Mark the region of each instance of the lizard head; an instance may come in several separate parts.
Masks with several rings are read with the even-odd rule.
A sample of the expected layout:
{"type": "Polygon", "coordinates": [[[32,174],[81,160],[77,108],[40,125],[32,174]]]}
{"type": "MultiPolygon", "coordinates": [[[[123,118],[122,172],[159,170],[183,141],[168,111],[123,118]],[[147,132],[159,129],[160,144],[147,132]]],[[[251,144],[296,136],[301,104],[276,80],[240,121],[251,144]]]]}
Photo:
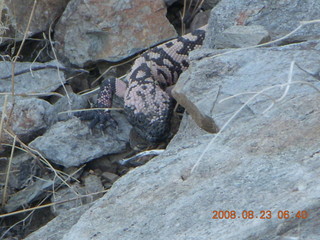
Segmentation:
{"type": "Polygon", "coordinates": [[[163,140],[167,138],[169,134],[170,128],[170,121],[172,113],[172,101],[168,94],[164,91],[156,84],[150,83],[150,85],[144,84],[148,86],[143,87],[139,86],[140,89],[136,91],[129,91],[125,99],[125,110],[127,117],[129,121],[133,126],[136,132],[143,138],[150,142],[158,142],[163,140]]]}

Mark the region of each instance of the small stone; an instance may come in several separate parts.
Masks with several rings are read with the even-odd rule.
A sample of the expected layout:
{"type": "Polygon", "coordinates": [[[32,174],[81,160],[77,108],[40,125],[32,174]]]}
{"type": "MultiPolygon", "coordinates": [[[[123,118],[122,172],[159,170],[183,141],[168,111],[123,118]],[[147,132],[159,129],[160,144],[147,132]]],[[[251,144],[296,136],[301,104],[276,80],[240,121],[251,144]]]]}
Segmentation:
{"type": "MultiPolygon", "coordinates": [[[[24,142],[28,142],[44,132],[48,127],[50,122],[49,118],[52,107],[52,105],[46,101],[41,99],[35,98],[28,98],[26,99],[20,99],[16,100],[13,111],[10,118],[8,123],[11,127],[15,134],[24,142]]],[[[10,102],[6,110],[6,116],[11,111],[12,105],[10,102]]]]}
{"type": "Polygon", "coordinates": [[[53,105],[53,109],[52,111],[51,118],[50,118],[53,123],[57,121],[65,121],[69,119],[73,116],[73,115],[74,114],[67,111],[73,110],[77,110],[81,109],[86,108],[88,104],[87,99],[85,96],[83,96],[70,92],[69,91],[68,95],[61,98],[53,105]]]}
{"type": "Polygon", "coordinates": [[[119,177],[119,176],[113,173],[109,172],[104,172],[103,174],[102,172],[102,177],[104,178],[111,183],[115,182],[119,177]]]}
{"type": "Polygon", "coordinates": [[[254,25],[246,26],[237,25],[231,27],[227,29],[217,36],[215,43],[216,48],[239,48],[253,46],[267,42],[270,40],[270,36],[267,30],[262,26],[258,25],[254,25]]]}
{"type": "Polygon", "coordinates": [[[60,203],[51,207],[52,212],[56,215],[64,214],[67,210],[86,204],[90,203],[101,197],[104,193],[94,194],[91,193],[97,193],[103,191],[104,189],[99,177],[90,174],[84,178],[83,183],[84,181],[84,186],[82,186],[78,183],[74,183],[70,188],[68,187],[58,190],[52,195],[51,200],[54,204],[54,202],[60,203]],[[61,204],[60,201],[71,200],[65,202],[61,204]]]}

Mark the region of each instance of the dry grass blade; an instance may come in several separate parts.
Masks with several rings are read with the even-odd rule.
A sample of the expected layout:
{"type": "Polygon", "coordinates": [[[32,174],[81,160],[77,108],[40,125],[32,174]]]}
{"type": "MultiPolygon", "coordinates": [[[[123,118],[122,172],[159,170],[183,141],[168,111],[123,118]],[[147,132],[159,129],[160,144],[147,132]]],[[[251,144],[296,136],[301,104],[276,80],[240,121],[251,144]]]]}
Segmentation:
{"type": "Polygon", "coordinates": [[[13,58],[12,67],[12,87],[11,92],[12,90],[13,103],[14,101],[14,78],[15,68],[15,64],[21,52],[27,37],[27,33],[28,34],[31,22],[32,19],[34,14],[37,2],[37,0],[34,0],[34,3],[31,12],[26,29],[25,30],[21,45],[20,46],[15,57],[13,58]]]}
{"type": "MultiPolygon", "coordinates": [[[[27,216],[23,219],[10,226],[0,237],[0,239],[3,239],[10,231],[12,229],[20,223],[25,224],[25,223],[32,215],[36,210],[41,209],[46,207],[55,206],[55,205],[70,201],[74,201],[75,200],[80,199],[83,197],[91,196],[94,195],[106,192],[106,190],[103,191],[95,193],[92,193],[84,196],[73,198],[75,199],[70,199],[63,201],[53,203],[44,205],[43,204],[49,197],[51,195],[47,195],[44,199],[43,198],[37,206],[29,209],[20,210],[13,212],[1,215],[0,214],[0,218],[2,218],[12,216],[17,214],[29,212],[27,216]]],[[[75,174],[83,168],[85,166],[83,166],[71,174],[73,175],[75,174]]],[[[68,178],[72,179],[77,181],[78,180],[71,177],[69,175],[68,178]]]]}
{"type": "Polygon", "coordinates": [[[2,134],[4,125],[4,121],[6,116],[7,105],[8,99],[8,95],[5,95],[4,103],[2,109],[2,113],[0,123],[0,144],[2,141],[2,134]]]}
{"type": "Polygon", "coordinates": [[[191,14],[191,17],[194,18],[195,16],[200,10],[204,2],[204,0],[198,0],[191,14]]]}
{"type": "MultiPolygon", "coordinates": [[[[34,60],[30,66],[30,68],[31,70],[32,66],[36,61],[44,50],[48,47],[48,45],[47,41],[45,41],[45,45],[41,48],[37,54],[37,55],[34,60]]],[[[45,33],[42,33],[43,39],[47,40],[45,33]]]]}
{"type": "Polygon", "coordinates": [[[0,0],[0,43],[2,43],[3,36],[2,38],[2,36],[5,31],[6,28],[1,21],[2,17],[2,12],[4,5],[4,0],[0,0]]]}
{"type": "MultiPolygon", "coordinates": [[[[139,55],[133,57],[123,62],[113,65],[109,67],[96,79],[92,82],[92,84],[96,84],[101,78],[111,70],[116,67],[118,67],[124,65],[133,61],[139,57],[140,57],[140,53],[139,55]]],[[[125,74],[124,76],[126,76],[125,74]]]]}
{"type": "Polygon", "coordinates": [[[185,23],[187,19],[191,19],[191,21],[200,10],[204,2],[204,0],[197,0],[192,10],[193,0],[189,0],[189,4],[187,4],[187,0],[184,0],[183,6],[182,13],[180,13],[181,29],[181,34],[184,35],[185,35],[186,31],[186,25],[185,23]],[[188,7],[186,6],[188,5],[188,7]]]}
{"type": "Polygon", "coordinates": [[[296,61],[292,61],[290,65],[289,73],[288,76],[288,80],[286,86],[283,87],[285,87],[285,91],[283,92],[282,96],[271,103],[270,106],[266,109],[265,110],[263,113],[264,114],[268,111],[273,107],[275,103],[282,101],[286,96],[288,92],[292,82],[293,73],[293,69],[295,62],[296,61]]]}
{"type": "Polygon", "coordinates": [[[192,2],[191,0],[187,11],[187,1],[185,0],[184,1],[182,13],[180,12],[181,29],[181,34],[184,35],[185,33],[185,27],[184,20],[186,16],[186,14],[189,9],[191,5],[191,1],[192,2]]]}
{"type": "MultiPolygon", "coordinates": [[[[15,76],[21,75],[27,73],[31,73],[32,76],[34,76],[33,73],[35,71],[39,71],[45,69],[58,69],[62,71],[72,71],[80,73],[89,73],[89,71],[82,69],[76,69],[64,67],[56,65],[45,65],[32,67],[32,64],[34,64],[34,61],[30,66],[28,69],[26,69],[19,71],[15,72],[15,76]]],[[[8,75],[0,77],[0,79],[8,79],[12,77],[11,73],[10,75],[8,75]]]]}
{"type": "Polygon", "coordinates": [[[16,135],[13,140],[13,144],[12,145],[10,157],[7,165],[6,174],[5,182],[2,194],[2,206],[4,206],[6,202],[7,198],[7,192],[8,186],[10,175],[12,161],[15,148],[16,142],[16,135]]]}
{"type": "Polygon", "coordinates": [[[0,237],[0,239],[3,239],[11,230],[12,229],[19,224],[26,221],[27,219],[31,217],[34,212],[33,210],[32,212],[31,212],[23,219],[19,221],[14,224],[11,225],[0,237]]]}
{"type": "Polygon", "coordinates": [[[60,67],[59,66],[59,62],[54,48],[52,39],[51,38],[51,34],[50,34],[52,31],[52,23],[49,28],[49,40],[50,44],[55,60],[57,64],[56,63],[57,69],[57,75],[59,80],[68,100],[69,109],[71,110],[72,108],[71,98],[70,97],[63,81],[61,77],[60,67]]]}
{"type": "Polygon", "coordinates": [[[0,0],[0,19],[2,19],[2,12],[4,4],[4,0],[0,0]]]}
{"type": "Polygon", "coordinates": [[[68,202],[77,200],[82,198],[91,196],[99,194],[105,193],[109,190],[104,190],[102,191],[101,191],[84,195],[77,197],[61,201],[56,202],[54,203],[50,203],[42,205],[35,207],[30,208],[16,211],[10,213],[2,214],[1,213],[0,218],[2,218],[15,215],[22,213],[24,213],[40,209],[56,205],[68,202]]]}
{"type": "Polygon", "coordinates": [[[59,112],[58,114],[71,113],[79,112],[90,111],[105,110],[121,111],[125,109],[122,108],[88,108],[90,109],[85,109],[71,110],[59,112]]]}
{"type": "MultiPolygon", "coordinates": [[[[53,92],[45,92],[43,93],[39,92],[37,93],[27,93],[15,94],[15,96],[28,97],[32,96],[39,97],[45,97],[52,96],[63,97],[63,95],[59,93],[53,92]]],[[[8,96],[9,92],[1,92],[0,95],[1,97],[1,95],[8,96]]]]}

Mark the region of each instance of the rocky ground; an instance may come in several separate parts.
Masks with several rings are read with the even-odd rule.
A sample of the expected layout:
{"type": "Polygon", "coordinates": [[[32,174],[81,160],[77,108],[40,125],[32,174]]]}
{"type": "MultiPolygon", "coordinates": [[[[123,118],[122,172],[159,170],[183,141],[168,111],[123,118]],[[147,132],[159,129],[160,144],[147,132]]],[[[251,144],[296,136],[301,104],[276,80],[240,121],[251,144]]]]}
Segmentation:
{"type": "Polygon", "coordinates": [[[173,90],[174,97],[186,110],[178,131],[161,155],[136,168],[120,165],[118,161],[135,153],[129,146],[130,126],[121,112],[114,111],[114,116],[120,123],[119,129],[109,129],[103,134],[99,131],[90,132],[87,124],[72,116],[69,110],[87,107],[88,97],[94,100],[95,94],[82,94],[85,89],[94,88],[99,81],[100,74],[105,72],[105,76],[122,76],[130,66],[127,62],[119,67],[114,66],[147,48],[181,33],[178,10],[182,10],[184,1],[144,1],[42,1],[36,7],[27,32],[26,18],[22,18],[12,1],[5,0],[1,18],[7,18],[7,30],[3,34],[0,90],[2,110],[1,131],[1,165],[2,193],[1,238],[14,239],[176,239],[274,239],[278,240],[301,239],[314,240],[320,237],[319,134],[317,125],[320,113],[319,102],[319,46],[320,2],[315,0],[271,1],[239,0],[204,1],[201,14],[186,20],[188,27],[195,28],[210,15],[207,35],[203,48],[190,54],[191,66],[180,78],[173,90]],[[14,80],[15,99],[11,98],[12,86],[12,71],[16,73],[14,80]],[[28,39],[22,50],[18,50],[26,31],[28,39]],[[14,58],[15,54],[22,55],[16,63],[14,58]],[[29,208],[43,206],[38,211],[29,208]],[[20,209],[30,209],[17,215],[20,209]]]}

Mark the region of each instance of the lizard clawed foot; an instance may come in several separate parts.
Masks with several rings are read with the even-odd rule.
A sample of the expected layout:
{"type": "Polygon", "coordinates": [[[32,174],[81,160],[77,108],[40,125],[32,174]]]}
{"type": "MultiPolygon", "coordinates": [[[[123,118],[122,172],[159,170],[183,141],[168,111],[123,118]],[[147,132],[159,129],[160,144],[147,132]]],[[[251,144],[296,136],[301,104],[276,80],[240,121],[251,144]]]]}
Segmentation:
{"type": "Polygon", "coordinates": [[[109,111],[96,110],[98,111],[89,111],[77,113],[74,115],[80,118],[80,120],[90,120],[89,127],[91,130],[95,128],[97,126],[100,130],[104,131],[108,126],[110,126],[115,129],[118,130],[118,125],[117,121],[113,119],[109,111]]]}

